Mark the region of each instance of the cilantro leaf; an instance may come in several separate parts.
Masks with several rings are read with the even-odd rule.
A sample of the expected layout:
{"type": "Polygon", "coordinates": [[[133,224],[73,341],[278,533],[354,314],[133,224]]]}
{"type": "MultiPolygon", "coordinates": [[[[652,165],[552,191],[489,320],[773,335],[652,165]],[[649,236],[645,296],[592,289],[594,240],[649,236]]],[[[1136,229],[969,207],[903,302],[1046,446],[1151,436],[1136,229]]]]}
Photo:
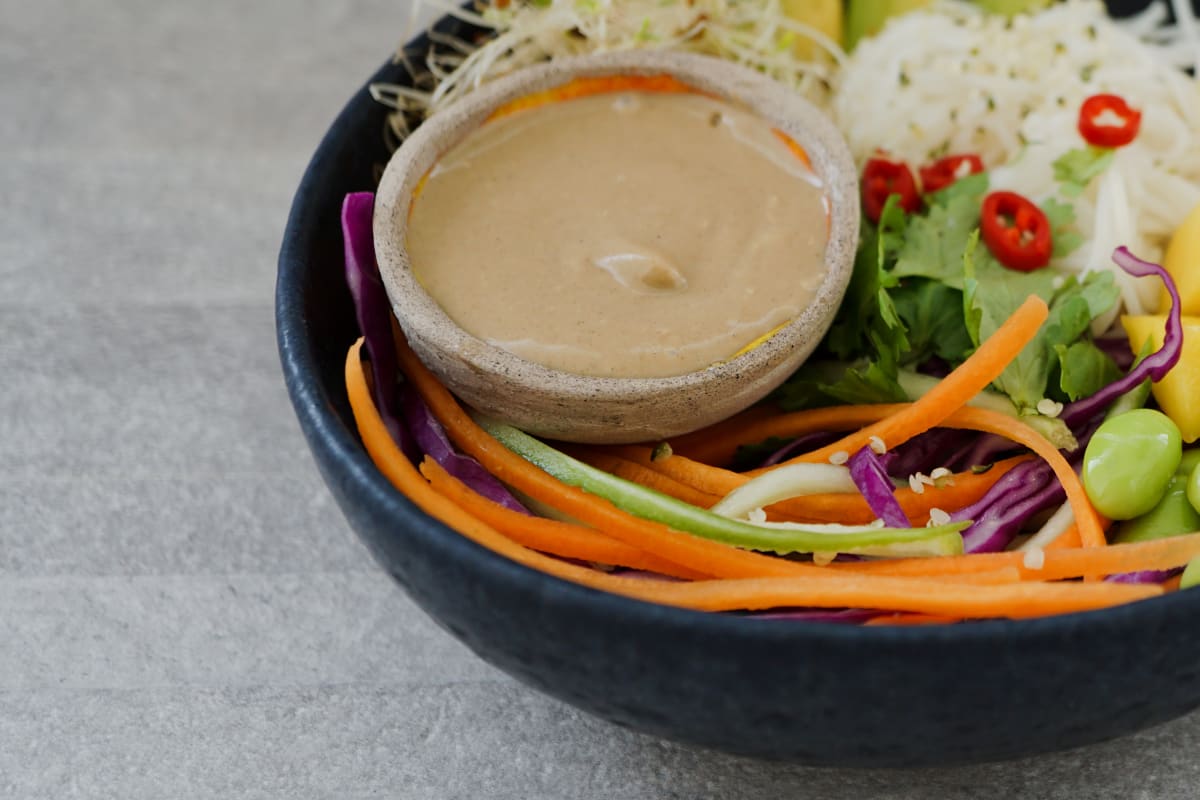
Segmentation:
{"type": "MultiPolygon", "coordinates": [[[[994,384],[1022,410],[1034,409],[1039,401],[1046,397],[1052,375],[1062,367],[1056,346],[1069,347],[1088,331],[1092,319],[1110,308],[1118,296],[1110,273],[1092,273],[1081,282],[1073,277],[1063,280],[1060,274],[1048,269],[1024,273],[1007,270],[992,260],[982,259],[983,254],[972,247],[964,259],[965,284],[964,303],[968,329],[976,343],[988,338],[1032,293],[1041,297],[1049,303],[1048,318],[1035,337],[1008,366],[994,384]]],[[[1086,383],[1086,376],[1080,376],[1079,384],[1086,383]]],[[[1073,386],[1075,378],[1068,376],[1067,381],[1073,386]]]]}
{"type": "Polygon", "coordinates": [[[847,291],[825,341],[829,350],[840,359],[851,360],[881,346],[890,351],[893,358],[908,347],[905,333],[887,290],[897,285],[897,280],[886,268],[903,242],[908,217],[898,203],[898,195],[891,195],[885,204],[878,226],[865,225],[847,291]]]}
{"type": "Polygon", "coordinates": [[[1111,165],[1115,153],[1114,149],[1089,146],[1082,149],[1074,149],[1067,152],[1053,163],[1055,179],[1060,182],[1060,191],[1063,196],[1069,198],[1075,197],[1082,193],[1093,179],[1104,172],[1111,165]]]}
{"type": "Polygon", "coordinates": [[[1121,373],[1114,361],[1103,351],[1090,341],[1078,341],[1070,345],[1058,344],[1054,346],[1059,365],[1059,388],[1068,400],[1073,401],[1089,396],[1120,377],[1121,373]]]}
{"type": "Polygon", "coordinates": [[[1049,198],[1042,205],[1042,210],[1046,215],[1051,227],[1053,246],[1052,257],[1056,259],[1063,258],[1069,255],[1082,244],[1083,238],[1075,225],[1075,210],[1073,204],[1060,202],[1054,198],[1049,198]]]}
{"type": "Polygon", "coordinates": [[[936,356],[950,363],[958,363],[965,359],[974,346],[967,331],[961,292],[943,282],[920,278],[911,278],[891,292],[896,309],[907,330],[910,349],[902,361],[907,364],[920,364],[932,356],[936,356]]]}
{"type": "Polygon", "coordinates": [[[981,197],[987,188],[986,175],[981,173],[959,181],[938,194],[938,201],[933,203],[925,217],[914,217],[910,220],[892,272],[896,277],[917,276],[937,280],[957,289],[962,289],[962,258],[970,237],[979,224],[981,197]]]}

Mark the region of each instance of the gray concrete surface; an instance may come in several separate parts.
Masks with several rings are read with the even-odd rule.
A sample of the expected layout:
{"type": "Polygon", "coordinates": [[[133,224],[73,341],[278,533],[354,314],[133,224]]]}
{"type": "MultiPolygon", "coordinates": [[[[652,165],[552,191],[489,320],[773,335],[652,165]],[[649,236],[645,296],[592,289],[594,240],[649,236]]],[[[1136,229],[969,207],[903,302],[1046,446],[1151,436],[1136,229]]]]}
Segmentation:
{"type": "Polygon", "coordinates": [[[288,406],[276,361],[271,304],[275,255],[290,197],[316,141],[345,98],[401,38],[408,10],[405,0],[135,1],[0,0],[0,798],[31,798],[646,798],[1159,798],[1195,797],[1200,779],[1200,715],[1106,745],[1014,763],[948,770],[853,772],[758,763],[668,744],[609,726],[515,684],[438,630],[380,573],[341,519],[314,470],[288,406]]]}

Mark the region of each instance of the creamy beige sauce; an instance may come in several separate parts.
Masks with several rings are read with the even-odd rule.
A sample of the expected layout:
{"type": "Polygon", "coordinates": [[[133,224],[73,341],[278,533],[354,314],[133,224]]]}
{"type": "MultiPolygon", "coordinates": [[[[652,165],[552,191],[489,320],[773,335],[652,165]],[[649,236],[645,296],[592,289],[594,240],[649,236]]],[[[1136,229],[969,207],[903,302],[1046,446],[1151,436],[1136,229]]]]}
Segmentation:
{"type": "Polygon", "coordinates": [[[576,374],[622,377],[662,377],[687,373],[724,360],[804,310],[822,280],[826,227],[825,199],[816,176],[761,119],[726,102],[691,93],[616,92],[553,103],[501,117],[474,131],[436,163],[412,207],[407,244],[416,277],[448,315],[468,332],[528,360],[576,374]]]}

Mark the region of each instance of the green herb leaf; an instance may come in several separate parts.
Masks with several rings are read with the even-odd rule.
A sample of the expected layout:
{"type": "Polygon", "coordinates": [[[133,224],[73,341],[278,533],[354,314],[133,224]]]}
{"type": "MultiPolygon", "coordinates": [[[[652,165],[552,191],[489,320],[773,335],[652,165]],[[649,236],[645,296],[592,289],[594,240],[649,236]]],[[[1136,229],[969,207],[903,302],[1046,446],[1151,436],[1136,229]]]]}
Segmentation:
{"type": "Polygon", "coordinates": [[[1053,247],[1052,258],[1059,259],[1068,256],[1082,244],[1083,236],[1079,233],[1075,223],[1075,210],[1073,204],[1061,202],[1052,197],[1043,202],[1042,209],[1051,225],[1053,247]]]}
{"type": "Polygon", "coordinates": [[[1070,150],[1053,163],[1055,179],[1060,182],[1060,192],[1065,197],[1072,198],[1082,193],[1093,179],[1104,172],[1111,165],[1115,153],[1114,149],[1089,146],[1087,148],[1070,150]]]}
{"type": "Polygon", "coordinates": [[[1121,373],[1114,361],[1103,351],[1090,341],[1079,341],[1069,345],[1059,344],[1055,345],[1055,351],[1058,358],[1060,371],[1059,386],[1065,396],[1071,401],[1092,395],[1108,384],[1118,379],[1121,373]]]}
{"type": "Polygon", "coordinates": [[[921,364],[933,355],[951,364],[961,363],[974,347],[965,323],[962,292],[945,283],[929,279],[911,278],[891,293],[897,311],[906,328],[910,349],[903,359],[906,364],[921,364]]]}
{"type": "Polygon", "coordinates": [[[982,194],[987,190],[987,179],[985,173],[962,179],[936,195],[936,199],[925,217],[914,217],[909,221],[892,275],[899,278],[915,276],[937,280],[957,289],[962,289],[962,259],[972,232],[978,228],[982,194]]]}

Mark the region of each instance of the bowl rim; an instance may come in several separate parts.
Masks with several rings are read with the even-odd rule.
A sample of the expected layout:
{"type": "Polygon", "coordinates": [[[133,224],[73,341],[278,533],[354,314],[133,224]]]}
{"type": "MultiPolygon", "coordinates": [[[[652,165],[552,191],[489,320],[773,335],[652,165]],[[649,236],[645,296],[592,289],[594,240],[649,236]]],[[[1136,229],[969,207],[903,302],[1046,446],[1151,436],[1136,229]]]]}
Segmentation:
{"type": "Polygon", "coordinates": [[[1015,639],[1058,638],[1066,631],[1140,627],[1152,620],[1187,619],[1200,609],[1200,592],[1181,591],[1103,609],[1024,619],[967,620],[958,623],[921,626],[857,626],[801,620],[775,620],[706,612],[655,604],[582,586],[519,564],[472,541],[425,512],[392,485],[370,459],[351,425],[337,414],[334,395],[322,384],[316,345],[309,336],[304,311],[305,288],[308,277],[321,268],[307,256],[321,228],[313,190],[332,179],[345,133],[368,114],[372,102],[368,86],[389,77],[396,65],[389,59],[352,95],[323,136],[305,170],[290,207],[279,256],[275,295],[275,319],[278,351],[288,395],[309,445],[346,469],[336,480],[351,487],[360,503],[367,497],[379,513],[396,522],[410,536],[492,581],[563,604],[628,620],[633,625],[661,625],[674,630],[696,630],[731,641],[750,638],[762,643],[806,641],[879,644],[906,647],[970,647],[986,642],[1012,644],[1015,639]]]}
{"type": "Polygon", "coordinates": [[[508,387],[526,393],[542,393],[550,386],[556,401],[618,402],[634,394],[661,399],[708,384],[757,373],[798,350],[812,350],[828,328],[850,282],[859,229],[857,170],[847,142],[825,112],[777,82],[740,64],[684,51],[632,50],[589,54],[528,66],[483,85],[421,125],[392,153],[379,183],[374,218],[377,261],[393,310],[413,345],[453,354],[466,363],[471,372],[498,375],[508,387]],[[431,165],[486,120],[490,112],[510,101],[558,86],[576,78],[602,77],[616,74],[669,75],[699,90],[751,111],[804,147],[823,182],[822,192],[830,208],[830,224],[824,251],[828,267],[816,291],[800,313],[753,344],[723,361],[678,375],[659,377],[626,377],[578,375],[528,360],[472,335],[453,321],[414,277],[403,240],[411,198],[431,165]]]}

